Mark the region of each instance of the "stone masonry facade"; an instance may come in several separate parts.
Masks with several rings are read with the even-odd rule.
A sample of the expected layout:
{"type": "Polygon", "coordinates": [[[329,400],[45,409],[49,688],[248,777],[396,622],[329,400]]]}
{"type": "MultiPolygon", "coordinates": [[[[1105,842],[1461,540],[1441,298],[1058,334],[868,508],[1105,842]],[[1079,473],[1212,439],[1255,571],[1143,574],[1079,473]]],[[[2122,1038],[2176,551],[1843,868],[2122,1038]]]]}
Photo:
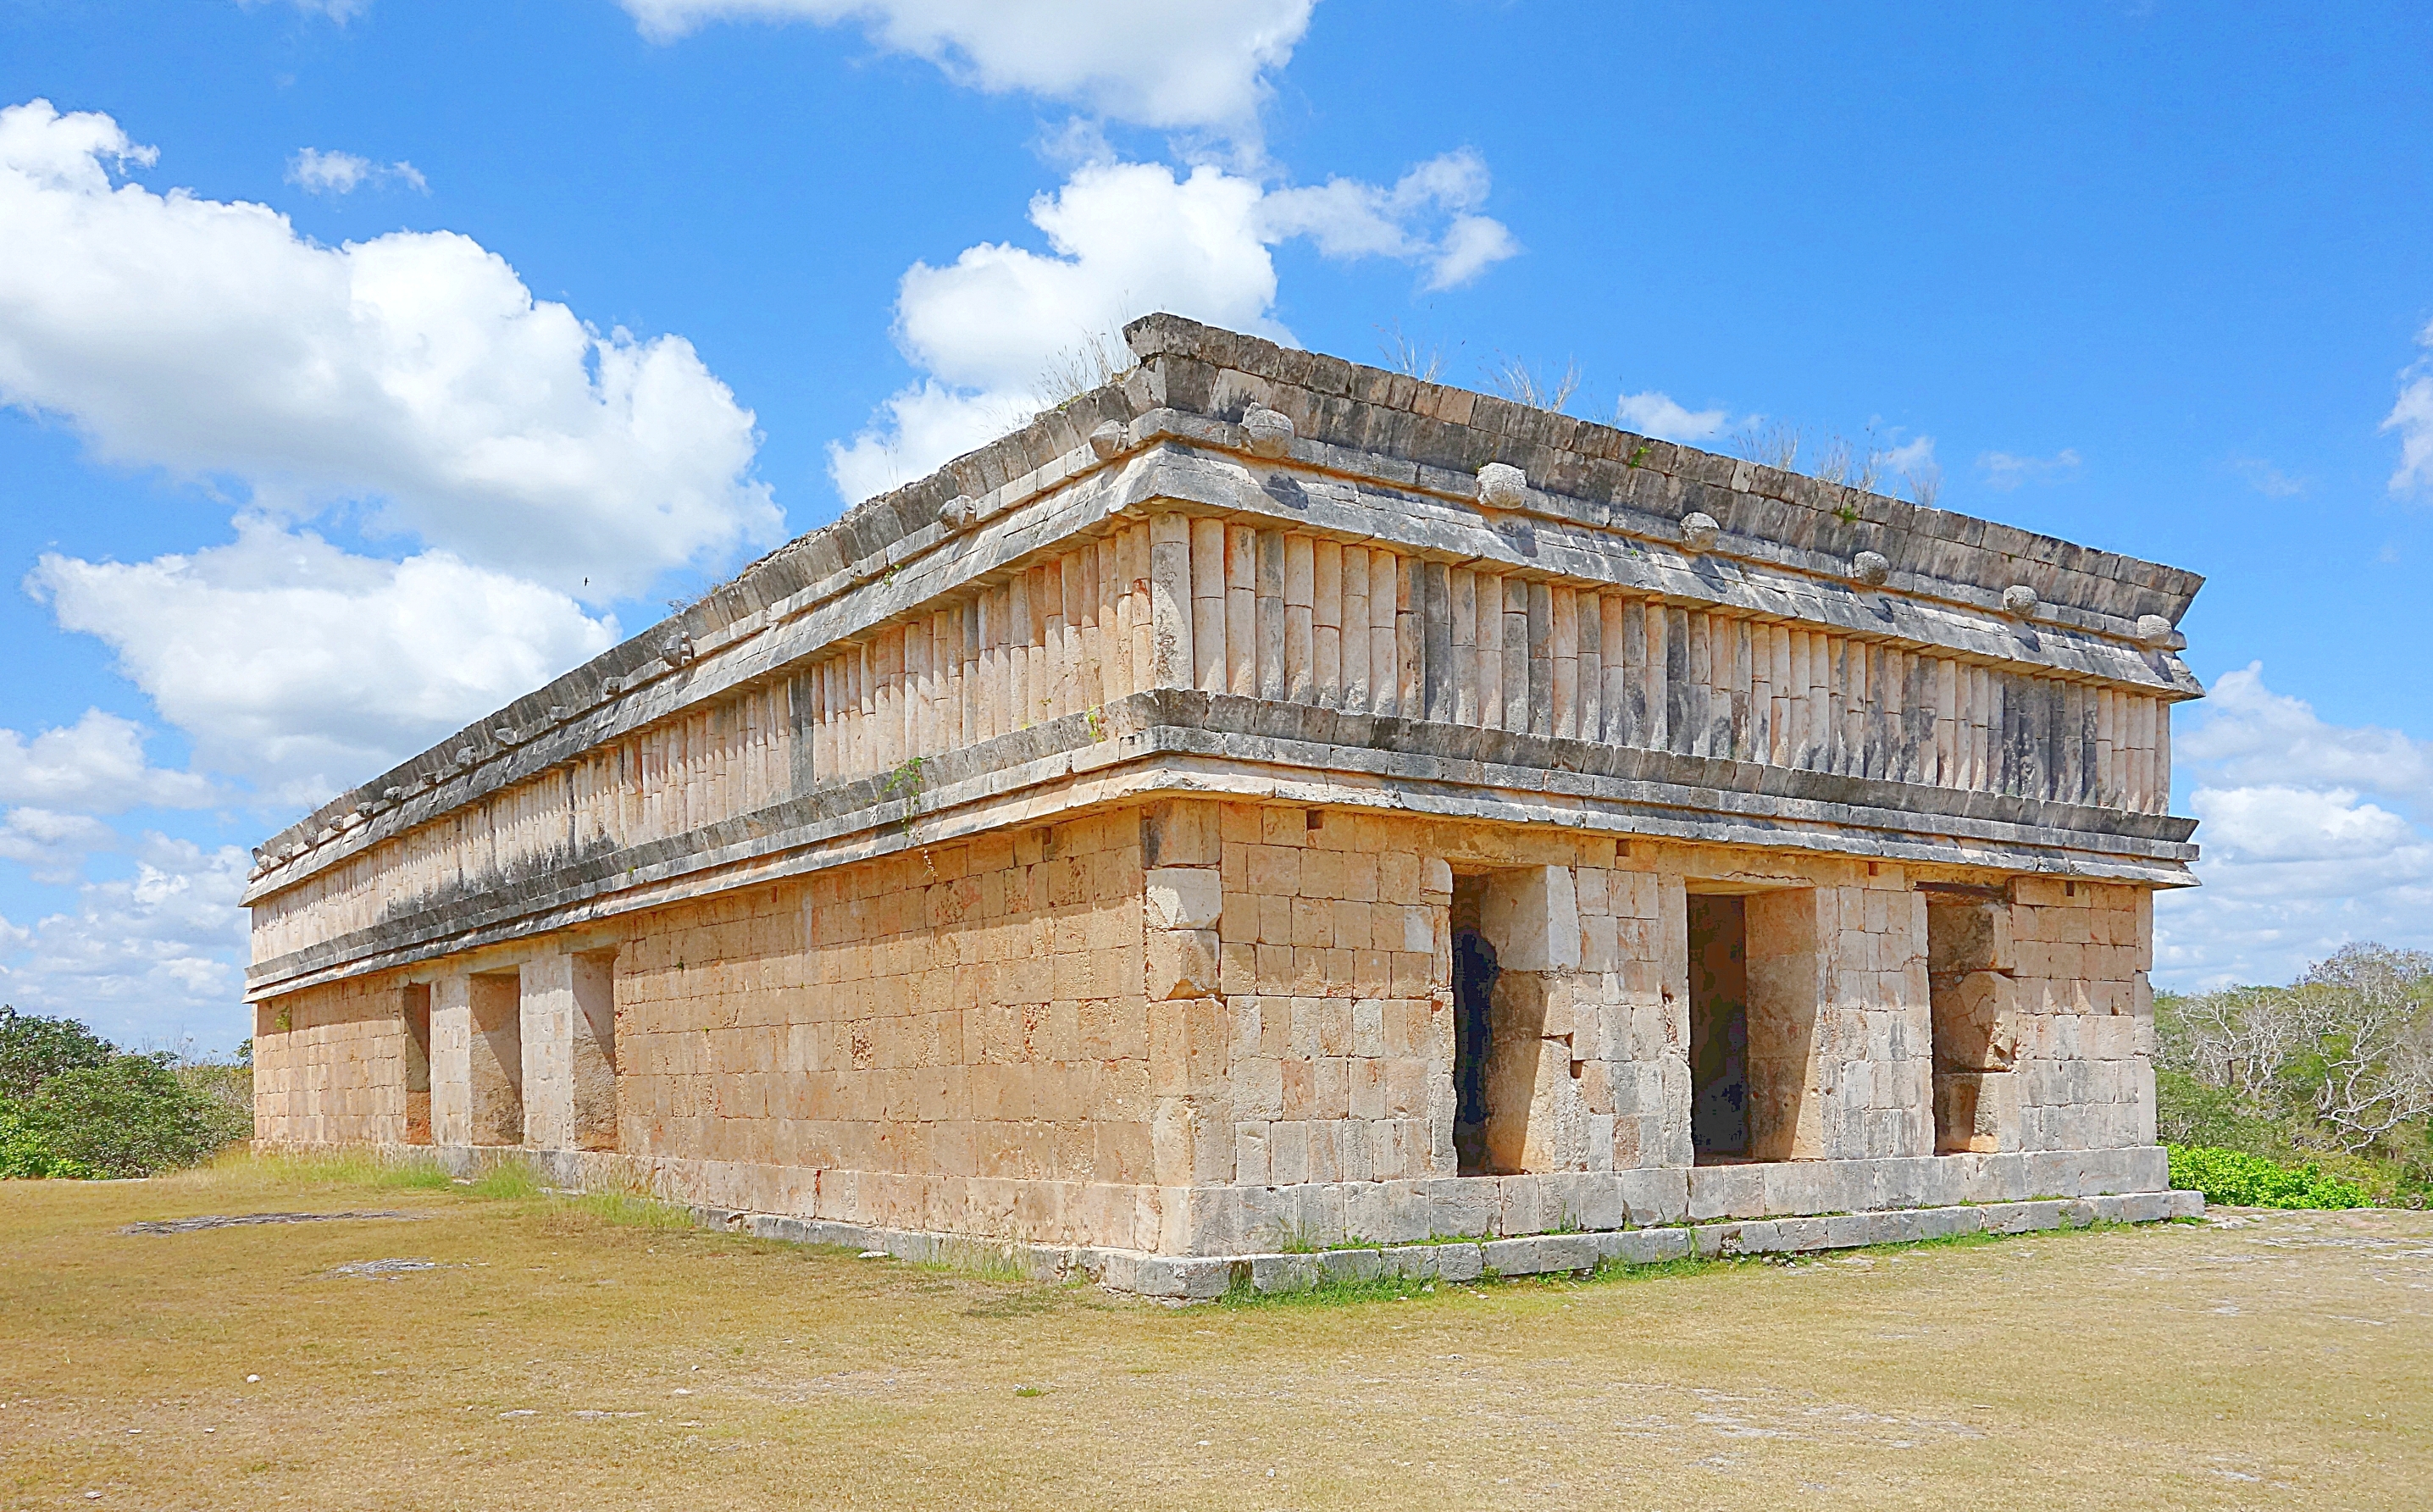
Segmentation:
{"type": "Polygon", "coordinates": [[[2192,575],[1154,315],[1127,331],[1140,365],[1006,438],[773,554],[702,603],[327,807],[263,847],[252,881],[258,1128],[272,1145],[421,1147],[460,1164],[516,1151],[566,1182],[649,1192],[782,1233],[1010,1246],[1153,1292],[1287,1274],[1258,1258],[1347,1245],[1449,1267],[1455,1236],[1501,1269],[1557,1266],[1682,1223],[1754,1247],[1859,1242],[1915,1227],[2177,1213],[2153,1137],[2152,892],[2188,882],[2191,822],[2169,816],[2169,705],[2203,692],[2176,655],[2192,575]]]}

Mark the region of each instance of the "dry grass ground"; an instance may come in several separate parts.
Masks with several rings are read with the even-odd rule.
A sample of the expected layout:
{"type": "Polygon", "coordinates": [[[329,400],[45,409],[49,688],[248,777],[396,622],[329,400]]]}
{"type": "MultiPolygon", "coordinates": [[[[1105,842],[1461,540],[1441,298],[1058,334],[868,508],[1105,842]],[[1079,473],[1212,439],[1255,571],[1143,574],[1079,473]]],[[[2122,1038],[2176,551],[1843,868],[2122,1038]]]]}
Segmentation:
{"type": "Polygon", "coordinates": [[[1414,1299],[1163,1308],[1080,1287],[1042,1286],[655,1226],[649,1209],[380,1183],[371,1168],[244,1163],[152,1183],[0,1185],[0,1493],[11,1506],[409,1508],[1698,1506],[2424,1507],[2433,1487],[2433,1218],[2419,1214],[2285,1215],[1612,1279],[1448,1289],[1414,1299]],[[197,1214],[404,1209],[422,1217],[124,1235],[123,1224],[197,1214]],[[438,1262],[383,1278],[335,1268],[387,1258],[438,1262]]]}

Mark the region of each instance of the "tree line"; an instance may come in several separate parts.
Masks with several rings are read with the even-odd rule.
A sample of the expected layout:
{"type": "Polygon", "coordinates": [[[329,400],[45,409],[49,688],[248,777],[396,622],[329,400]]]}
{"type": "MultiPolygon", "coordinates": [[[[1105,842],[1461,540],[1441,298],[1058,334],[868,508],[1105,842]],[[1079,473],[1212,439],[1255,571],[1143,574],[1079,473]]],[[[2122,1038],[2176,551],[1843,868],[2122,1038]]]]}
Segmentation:
{"type": "Polygon", "coordinates": [[[249,1056],[231,1065],[191,1061],[173,1051],[124,1052],[75,1020],[27,1015],[0,1004],[0,1178],[116,1178],[144,1176],[194,1164],[253,1133],[249,1056]]]}

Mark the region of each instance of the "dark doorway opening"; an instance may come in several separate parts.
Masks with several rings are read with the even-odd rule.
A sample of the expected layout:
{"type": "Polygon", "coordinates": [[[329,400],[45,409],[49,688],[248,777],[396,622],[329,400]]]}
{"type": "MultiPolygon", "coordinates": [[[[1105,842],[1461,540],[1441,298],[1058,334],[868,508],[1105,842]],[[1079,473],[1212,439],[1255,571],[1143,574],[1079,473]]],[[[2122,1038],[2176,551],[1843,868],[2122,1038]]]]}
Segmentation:
{"type": "Polygon", "coordinates": [[[1491,999],[1499,971],[1495,950],[1481,931],[1481,910],[1489,879],[1476,876],[1455,878],[1454,912],[1454,987],[1455,1030],[1454,1079],[1456,1100],[1454,1138],[1459,1176],[1490,1175],[1487,1143],[1487,1067],[1491,1040],[1491,999]]]}
{"type": "Polygon", "coordinates": [[[1749,1154],[1746,912],[1743,896],[1693,894],[1687,898],[1687,915],[1691,1030],[1692,1129],[1693,1150],[1699,1162],[1744,1160],[1749,1154]]]}
{"type": "Polygon", "coordinates": [[[433,1143],[431,1079],[431,989],[428,984],[415,983],[404,987],[402,1011],[407,1039],[403,1048],[405,1096],[405,1143],[425,1145],[433,1143]]]}

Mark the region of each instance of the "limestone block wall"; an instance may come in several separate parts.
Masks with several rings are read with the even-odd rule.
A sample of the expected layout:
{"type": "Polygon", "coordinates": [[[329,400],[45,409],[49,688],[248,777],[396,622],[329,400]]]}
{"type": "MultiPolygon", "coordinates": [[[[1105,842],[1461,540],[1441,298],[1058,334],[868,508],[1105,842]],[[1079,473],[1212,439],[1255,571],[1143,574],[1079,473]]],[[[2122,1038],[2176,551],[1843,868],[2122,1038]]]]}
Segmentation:
{"type": "Polygon", "coordinates": [[[1175,805],[1216,831],[1220,887],[1218,1001],[1225,1044],[1224,1074],[1207,1119],[1219,1148],[1209,1171],[1218,1181],[1267,1186],[1319,1181],[1412,1180],[1453,1171],[1449,904],[1452,874],[1443,859],[1414,849],[1419,828],[1290,807],[1207,804],[1175,805]]]}
{"type": "MultiPolygon", "coordinates": [[[[1493,1156],[1502,1171],[1597,1171],[1690,1164],[1685,866],[1702,862],[1685,849],[1646,844],[1622,857],[1613,845],[1455,824],[1333,814],[1313,826],[1303,809],[1223,805],[1219,991],[1234,1031],[1227,1090],[1238,1152],[1228,1176],[1210,1166],[1200,1178],[1272,1183],[1452,1174],[1450,1130],[1441,1092],[1450,1078],[1451,929],[1455,872],[1489,884],[1480,926],[1501,957],[1492,1084],[1528,1115],[1506,1126],[1493,1156]],[[1385,1104],[1398,1119],[1420,1119],[1393,1162],[1344,1163],[1339,1151],[1386,1132],[1360,1130],[1337,1086],[1347,1075],[1414,1079],[1420,1090],[1385,1104]],[[1353,1014],[1404,1015],[1416,1030],[1424,1006],[1430,1028],[1365,1069],[1336,1065],[1353,1014]],[[1581,864],[1584,847],[1602,852],[1603,865],[1581,864]],[[1313,1147],[1334,1153],[1314,1165],[1302,1154],[1313,1147]],[[1335,1129],[1280,1129],[1313,1118],[1335,1129]]],[[[1768,858],[1769,887],[1747,896],[1751,950],[1751,1095],[1759,1160],[1929,1155],[1934,1137],[1925,906],[1905,876],[1841,863],[1768,858]]]]}
{"type": "MultiPolygon", "coordinates": [[[[1176,1251],[1272,1245],[1285,1226],[1343,1222],[1364,1190],[1394,1211],[1469,1213],[1455,1187],[1453,936],[1472,927],[1497,952],[1490,1180],[1664,1173],[1692,1166],[1688,893],[1727,889],[1745,931],[1751,1159],[1824,1164],[1924,1156],[1940,1148],[1979,1152],[2104,1150],[2152,1143],[2151,1013],[2143,984],[2150,917],[2142,890],[2020,877],[1931,884],[1893,866],[1416,817],[1183,797],[1119,807],[748,888],[429,971],[431,1123],[440,1145],[601,1151],[673,1197],[884,1227],[1176,1251]]],[[[395,975],[302,991],[264,1006],[257,1053],[264,1138],[296,1144],[406,1140],[413,984],[395,975]]],[[[1541,1185],[1528,1223],[1557,1224],[1591,1189],[1541,1185]]]]}
{"type": "Polygon", "coordinates": [[[2140,889],[2023,877],[2016,884],[2011,928],[2016,954],[2014,977],[2018,1013],[2019,1126],[2022,1147],[2032,1150],[2103,1148],[2154,1144],[2153,1024],[2148,973],[2152,966],[2152,892],[2140,889]]]}
{"type": "Polygon", "coordinates": [[[755,1168],[729,1196],[743,1204],[886,1226],[1156,1247],[1156,1212],[1135,1200],[1151,1175],[1151,1016],[1143,988],[1143,887],[1137,811],[1121,810],[916,852],[645,916],[616,959],[622,1150],[630,1156],[755,1168]]]}
{"type": "Polygon", "coordinates": [[[2144,890],[2084,882],[2022,878],[1993,896],[1971,891],[1929,899],[1936,1041],[1936,1091],[1942,1149],[1976,1151],[2097,1149],[2150,1145],[2154,1141],[2153,1032],[2148,974],[2152,960],[2152,893],[2144,890]]]}
{"type": "Polygon", "coordinates": [[[1933,1153],[1935,1135],[1925,904],[1914,891],[1845,885],[1767,891],[1747,896],[1749,1153],[1758,1160],[1903,1157],[1933,1153]]]}
{"type": "MultiPolygon", "coordinates": [[[[1489,1152],[1492,1168],[1515,1171],[1607,1171],[1690,1164],[1687,960],[1682,881],[1677,875],[1582,862],[1576,852],[1572,865],[1523,865],[1472,873],[1480,891],[1479,928],[1496,953],[1499,969],[1490,1028],[1489,1152]]],[[[1500,848],[1474,841],[1460,848],[1466,858],[1500,848]]]]}
{"type": "Polygon", "coordinates": [[[402,1016],[404,982],[392,973],[340,981],[288,994],[255,1005],[254,1064],[256,1138],[281,1144],[401,1143],[407,1139],[409,1063],[417,1055],[402,1016]]]}

